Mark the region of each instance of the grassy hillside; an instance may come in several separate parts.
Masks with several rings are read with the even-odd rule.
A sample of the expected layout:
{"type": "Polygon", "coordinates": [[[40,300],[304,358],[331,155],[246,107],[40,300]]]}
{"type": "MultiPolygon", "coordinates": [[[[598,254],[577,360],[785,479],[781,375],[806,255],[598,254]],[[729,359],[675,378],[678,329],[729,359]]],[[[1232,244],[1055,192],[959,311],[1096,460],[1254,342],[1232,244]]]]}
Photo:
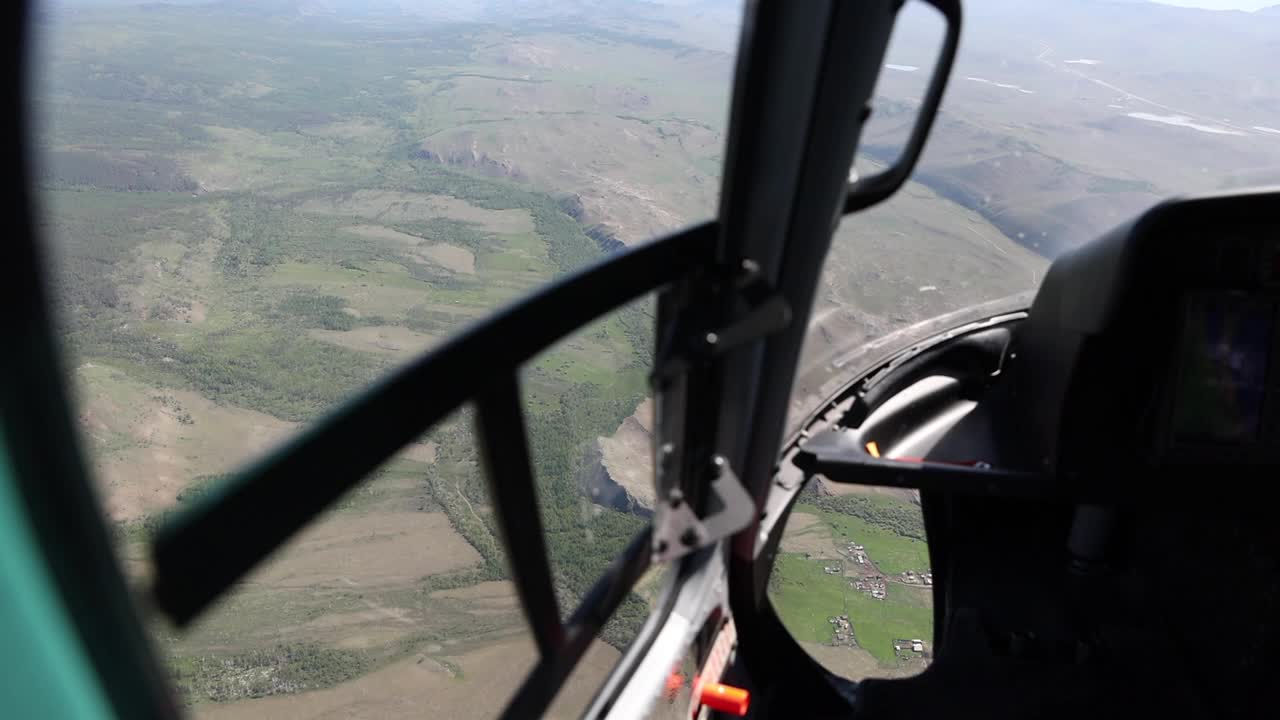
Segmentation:
{"type": "MultiPolygon", "coordinates": [[[[980,213],[1010,237],[1049,257],[1089,240],[1169,195],[1280,181],[1280,100],[1280,85],[1273,73],[1280,18],[1273,13],[1216,12],[1148,3],[1127,3],[1104,0],[994,0],[968,6],[957,64],[917,178],[940,194],[980,213]]],[[[890,63],[917,71],[885,71],[878,86],[879,99],[864,151],[881,160],[896,150],[919,97],[937,46],[937,25],[920,9],[899,26],[890,63]]]]}
{"type": "Polygon", "coordinates": [[[860,668],[860,676],[912,674],[924,668],[921,655],[893,648],[896,640],[921,640],[932,643],[931,589],[914,578],[907,582],[905,571],[919,574],[928,571],[929,562],[919,506],[887,496],[854,494],[831,497],[808,493],[804,501],[795,507],[785,529],[781,550],[769,580],[769,598],[786,627],[799,641],[821,649],[811,651],[829,667],[860,668]],[[851,629],[844,633],[833,619],[843,617],[851,629]],[[874,583],[882,583],[883,597],[877,597],[872,591],[874,583]]]}

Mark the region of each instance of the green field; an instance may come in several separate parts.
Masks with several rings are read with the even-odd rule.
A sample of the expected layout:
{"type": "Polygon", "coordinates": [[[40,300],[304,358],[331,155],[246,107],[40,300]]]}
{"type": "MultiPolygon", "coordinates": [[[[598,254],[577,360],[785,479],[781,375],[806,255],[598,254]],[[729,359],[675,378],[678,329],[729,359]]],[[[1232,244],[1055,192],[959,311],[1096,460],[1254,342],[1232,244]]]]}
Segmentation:
{"type": "Polygon", "coordinates": [[[918,572],[929,568],[929,562],[927,544],[918,539],[901,535],[861,518],[822,510],[812,505],[796,505],[795,512],[808,513],[819,516],[825,525],[834,544],[839,545],[855,542],[864,545],[868,554],[883,572],[889,574],[898,574],[908,570],[918,572]]]}
{"type": "Polygon", "coordinates": [[[858,644],[884,665],[895,665],[897,660],[891,644],[894,639],[932,639],[932,612],[925,591],[890,584],[885,600],[877,600],[864,593],[849,589],[847,578],[823,573],[824,562],[793,554],[780,554],[774,568],[769,597],[788,630],[799,640],[829,645],[832,640],[831,617],[848,614],[858,644]]]}
{"type": "Polygon", "coordinates": [[[847,614],[857,646],[869,653],[884,668],[903,668],[893,649],[893,640],[932,639],[932,596],[930,587],[905,584],[895,577],[907,569],[919,573],[930,568],[920,507],[895,497],[861,494],[832,496],[806,491],[801,502],[794,506],[784,534],[782,548],[769,580],[769,596],[784,624],[799,641],[831,646],[835,639],[830,618],[847,614]],[[887,579],[884,599],[873,598],[869,591],[856,589],[854,583],[875,577],[877,568],[887,579]],[[846,548],[854,543],[862,545],[872,565],[855,564],[846,548]],[[828,574],[824,568],[840,566],[840,574],[828,574]]]}

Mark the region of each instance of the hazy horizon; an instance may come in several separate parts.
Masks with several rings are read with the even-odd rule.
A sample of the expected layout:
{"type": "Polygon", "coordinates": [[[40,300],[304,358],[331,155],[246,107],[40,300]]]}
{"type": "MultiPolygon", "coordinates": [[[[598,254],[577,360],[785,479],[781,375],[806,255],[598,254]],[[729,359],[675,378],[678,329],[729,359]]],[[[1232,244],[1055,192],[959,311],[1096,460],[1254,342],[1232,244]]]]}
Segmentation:
{"type": "Polygon", "coordinates": [[[1277,0],[1150,0],[1157,3],[1181,7],[1186,7],[1215,10],[1240,10],[1252,12],[1264,8],[1280,4],[1277,0]]]}

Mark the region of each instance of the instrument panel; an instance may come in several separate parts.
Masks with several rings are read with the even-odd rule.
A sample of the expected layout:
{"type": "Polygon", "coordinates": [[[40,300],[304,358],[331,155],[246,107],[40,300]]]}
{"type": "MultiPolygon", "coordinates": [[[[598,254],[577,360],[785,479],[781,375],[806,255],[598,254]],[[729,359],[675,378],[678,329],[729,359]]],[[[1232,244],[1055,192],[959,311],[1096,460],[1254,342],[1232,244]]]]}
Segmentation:
{"type": "Polygon", "coordinates": [[[1028,318],[1015,335],[1016,364],[986,413],[997,420],[1000,455],[1020,467],[1049,467],[1095,474],[1101,469],[1135,463],[1148,466],[1235,464],[1280,464],[1280,191],[1271,189],[1165,201],[1098,239],[1056,258],[1039,289],[1028,318]]]}
{"type": "Polygon", "coordinates": [[[1181,245],[1183,272],[1177,275],[1177,339],[1172,348],[1172,363],[1166,375],[1163,453],[1168,459],[1221,460],[1262,460],[1280,456],[1280,226],[1253,225],[1225,233],[1220,240],[1181,245]]]}
{"type": "Polygon", "coordinates": [[[1187,294],[1182,303],[1180,332],[1172,392],[1171,439],[1175,445],[1247,445],[1271,439],[1277,423],[1263,421],[1280,412],[1274,373],[1271,366],[1280,353],[1275,345],[1277,303],[1245,293],[1198,292],[1187,294]]]}

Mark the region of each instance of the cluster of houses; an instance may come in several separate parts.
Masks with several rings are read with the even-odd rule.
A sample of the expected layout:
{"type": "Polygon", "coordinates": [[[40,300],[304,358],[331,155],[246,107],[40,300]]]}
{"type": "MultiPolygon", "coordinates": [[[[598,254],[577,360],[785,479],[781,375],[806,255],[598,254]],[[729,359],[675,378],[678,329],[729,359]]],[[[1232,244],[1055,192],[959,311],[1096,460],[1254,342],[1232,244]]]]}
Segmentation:
{"type": "MultiPolygon", "coordinates": [[[[849,586],[854,590],[865,593],[878,600],[886,599],[888,578],[877,573],[877,569],[868,556],[864,545],[849,541],[841,553],[853,564],[849,586]],[[861,569],[856,566],[871,566],[861,569]]],[[[831,616],[828,621],[832,626],[834,644],[857,645],[848,615],[831,616]]],[[[893,639],[894,654],[899,658],[930,657],[922,639],[893,639]]],[[[893,577],[895,581],[910,585],[933,586],[933,573],[929,570],[918,572],[909,570],[893,577]]],[[[823,565],[824,574],[840,576],[845,572],[844,563],[838,560],[823,565]]],[[[811,556],[806,552],[806,558],[811,556]]]]}
{"type": "Polygon", "coordinates": [[[833,629],[835,644],[847,643],[851,645],[856,645],[851,624],[846,614],[829,618],[829,623],[833,625],[833,629]]]}
{"type": "Polygon", "coordinates": [[[887,583],[886,579],[878,575],[873,575],[865,578],[852,580],[849,585],[856,590],[869,593],[874,598],[880,600],[885,599],[886,595],[887,583]]]}
{"type": "MultiPolygon", "coordinates": [[[[875,573],[876,569],[866,552],[865,546],[849,540],[842,552],[851,563],[864,566],[871,565],[866,570],[873,573],[862,577],[856,577],[850,580],[849,587],[868,594],[875,599],[885,600],[887,592],[887,578],[875,573]]],[[[932,586],[933,582],[932,572],[928,570],[919,572],[908,570],[893,578],[903,584],[932,586]]],[[[823,566],[824,574],[840,576],[844,574],[845,568],[841,561],[836,561],[823,566]]],[[[860,575],[863,571],[856,567],[851,568],[855,576],[860,575]]],[[[812,557],[807,552],[805,558],[812,557]]]]}
{"type": "Polygon", "coordinates": [[[925,571],[918,574],[909,570],[902,573],[902,582],[909,584],[922,584],[928,586],[932,586],[933,580],[931,571],[925,571]]]}
{"type": "Polygon", "coordinates": [[[847,554],[851,557],[854,562],[860,565],[864,565],[869,562],[863,545],[850,542],[846,549],[847,554]]]}
{"type": "Polygon", "coordinates": [[[899,657],[928,657],[924,642],[920,639],[894,639],[893,644],[895,655],[899,657]]]}

